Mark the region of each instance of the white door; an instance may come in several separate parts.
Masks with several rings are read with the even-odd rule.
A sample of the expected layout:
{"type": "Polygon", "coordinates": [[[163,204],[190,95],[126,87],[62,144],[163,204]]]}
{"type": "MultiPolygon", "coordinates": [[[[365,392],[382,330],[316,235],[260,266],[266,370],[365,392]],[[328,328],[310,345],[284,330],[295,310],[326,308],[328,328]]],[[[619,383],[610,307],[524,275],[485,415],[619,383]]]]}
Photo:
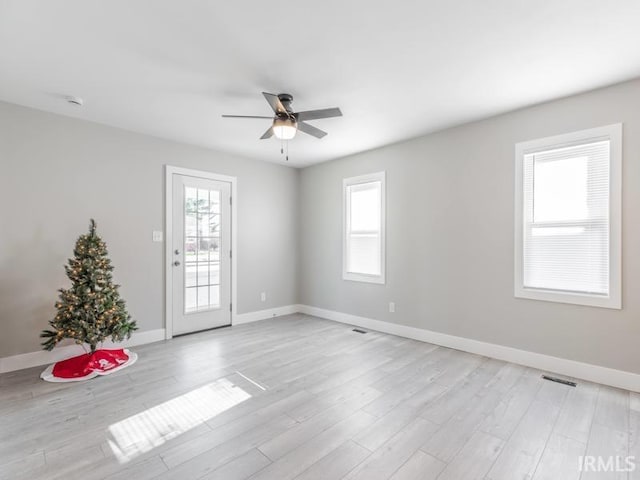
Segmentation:
{"type": "Polygon", "coordinates": [[[173,278],[173,334],[176,335],[223,326],[231,325],[231,194],[231,183],[175,174],[173,178],[172,272],[173,278]]]}

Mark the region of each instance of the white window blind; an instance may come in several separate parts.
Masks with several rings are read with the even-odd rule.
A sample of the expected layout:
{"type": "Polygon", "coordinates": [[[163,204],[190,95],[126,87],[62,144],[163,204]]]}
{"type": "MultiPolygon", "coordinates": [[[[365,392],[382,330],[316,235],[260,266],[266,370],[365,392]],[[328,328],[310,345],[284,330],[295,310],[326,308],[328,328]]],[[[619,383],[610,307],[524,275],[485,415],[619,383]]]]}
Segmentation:
{"type": "Polygon", "coordinates": [[[562,146],[542,145],[528,151],[523,150],[518,160],[520,164],[520,180],[521,237],[517,239],[516,252],[520,256],[517,260],[516,296],[591,305],[616,307],[619,302],[619,282],[612,280],[612,267],[619,275],[619,222],[619,218],[612,219],[612,212],[619,212],[619,208],[612,208],[613,193],[618,197],[613,206],[619,206],[619,182],[612,182],[612,172],[619,172],[618,166],[612,168],[612,151],[618,151],[612,144],[615,140],[611,135],[591,136],[562,146]],[[613,238],[616,245],[612,245],[612,220],[616,234],[613,238]],[[612,185],[616,185],[616,192],[612,191],[612,185]]]}
{"type": "Polygon", "coordinates": [[[526,215],[524,245],[524,287],[602,295],[609,295],[609,158],[610,142],[606,140],[583,145],[540,152],[525,156],[524,175],[525,203],[526,215]]]}
{"type": "Polygon", "coordinates": [[[377,283],[384,283],[384,172],[344,180],[344,236],[344,250],[343,277],[346,279],[377,283]]]}

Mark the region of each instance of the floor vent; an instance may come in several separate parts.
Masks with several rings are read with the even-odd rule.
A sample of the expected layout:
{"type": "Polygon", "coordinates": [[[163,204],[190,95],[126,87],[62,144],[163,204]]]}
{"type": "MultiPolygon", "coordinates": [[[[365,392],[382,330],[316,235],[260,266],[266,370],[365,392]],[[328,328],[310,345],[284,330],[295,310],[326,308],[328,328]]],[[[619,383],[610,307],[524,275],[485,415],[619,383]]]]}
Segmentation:
{"type": "Polygon", "coordinates": [[[571,381],[555,377],[548,376],[546,375],[542,375],[542,379],[562,384],[573,387],[576,387],[577,385],[576,383],[571,381]]]}
{"type": "Polygon", "coordinates": [[[355,329],[351,330],[357,333],[364,334],[368,332],[365,331],[360,329],[355,328],[355,329]]]}

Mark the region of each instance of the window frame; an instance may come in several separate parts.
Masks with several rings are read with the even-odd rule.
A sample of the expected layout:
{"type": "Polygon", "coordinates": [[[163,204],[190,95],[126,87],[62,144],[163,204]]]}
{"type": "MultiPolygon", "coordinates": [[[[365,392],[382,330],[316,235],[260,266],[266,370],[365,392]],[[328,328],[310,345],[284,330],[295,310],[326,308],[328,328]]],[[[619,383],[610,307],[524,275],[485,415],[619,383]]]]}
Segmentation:
{"type": "Polygon", "coordinates": [[[386,284],[386,171],[382,171],[343,179],[343,229],[342,233],[343,239],[343,255],[342,276],[343,280],[379,284],[386,284]],[[366,183],[377,182],[381,182],[381,195],[380,199],[381,203],[380,214],[380,275],[350,272],[348,270],[348,244],[349,222],[350,221],[348,208],[350,204],[350,200],[348,197],[348,187],[366,183]]]}
{"type": "Polygon", "coordinates": [[[519,298],[616,309],[622,309],[621,294],[621,259],[622,153],[622,124],[618,123],[519,143],[515,144],[515,213],[514,256],[514,297],[519,298]],[[525,227],[524,198],[524,164],[525,156],[537,152],[595,142],[599,140],[610,140],[609,180],[609,296],[575,292],[567,292],[528,287],[524,287],[524,231],[525,227]]]}

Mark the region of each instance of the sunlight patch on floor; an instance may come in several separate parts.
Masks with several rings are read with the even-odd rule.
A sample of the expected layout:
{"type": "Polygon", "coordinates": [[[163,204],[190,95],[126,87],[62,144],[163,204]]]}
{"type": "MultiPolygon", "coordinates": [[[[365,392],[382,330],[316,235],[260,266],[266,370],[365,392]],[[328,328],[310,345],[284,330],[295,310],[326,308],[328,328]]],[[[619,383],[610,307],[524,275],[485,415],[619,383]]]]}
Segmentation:
{"type": "Polygon", "coordinates": [[[108,441],[112,451],[120,463],[125,463],[159,446],[185,432],[248,399],[252,396],[244,390],[227,379],[222,378],[118,422],[110,425],[108,430],[112,437],[108,441]]]}

